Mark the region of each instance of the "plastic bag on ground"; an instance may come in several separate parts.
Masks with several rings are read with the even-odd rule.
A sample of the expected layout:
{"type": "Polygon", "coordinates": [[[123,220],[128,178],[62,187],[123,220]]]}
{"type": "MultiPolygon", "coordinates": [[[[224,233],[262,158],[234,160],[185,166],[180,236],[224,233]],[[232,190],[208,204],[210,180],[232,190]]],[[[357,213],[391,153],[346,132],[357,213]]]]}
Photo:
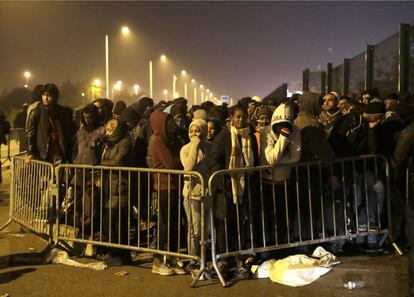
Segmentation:
{"type": "Polygon", "coordinates": [[[75,267],[86,268],[92,269],[97,271],[106,269],[107,267],[106,263],[101,261],[102,262],[94,262],[86,264],[82,263],[80,263],[69,258],[69,256],[67,252],[55,248],[53,249],[52,249],[47,258],[47,262],[50,263],[57,264],[61,264],[75,267]]]}
{"type": "Polygon", "coordinates": [[[274,282],[295,287],[307,285],[313,282],[323,275],[330,271],[332,269],[332,265],[335,260],[335,256],[332,253],[328,252],[321,247],[317,247],[313,253],[312,256],[320,259],[315,259],[302,254],[294,255],[288,257],[280,260],[275,260],[273,259],[263,263],[258,267],[254,273],[254,278],[264,278],[269,277],[274,282]]]}

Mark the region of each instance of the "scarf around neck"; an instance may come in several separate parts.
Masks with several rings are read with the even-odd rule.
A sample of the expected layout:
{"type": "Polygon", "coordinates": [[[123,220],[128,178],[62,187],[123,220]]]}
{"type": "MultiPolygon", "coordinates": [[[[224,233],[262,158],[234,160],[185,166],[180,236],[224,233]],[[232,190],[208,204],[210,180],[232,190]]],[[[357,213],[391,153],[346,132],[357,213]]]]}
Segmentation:
{"type": "MultiPolygon", "coordinates": [[[[231,152],[229,164],[229,169],[241,168],[246,167],[250,167],[254,165],[254,159],[249,128],[237,129],[231,125],[230,129],[231,137],[231,152]]],[[[231,175],[232,192],[233,200],[234,204],[240,203],[241,205],[245,186],[245,173],[236,173],[231,175]]]]}

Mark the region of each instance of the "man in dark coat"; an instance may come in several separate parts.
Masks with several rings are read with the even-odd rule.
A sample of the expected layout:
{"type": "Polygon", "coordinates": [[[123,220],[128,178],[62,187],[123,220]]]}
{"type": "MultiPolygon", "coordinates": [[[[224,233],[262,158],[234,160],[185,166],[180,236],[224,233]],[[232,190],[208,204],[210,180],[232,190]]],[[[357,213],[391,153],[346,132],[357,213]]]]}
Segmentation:
{"type": "Polygon", "coordinates": [[[71,142],[73,136],[76,131],[76,126],[72,119],[72,110],[66,107],[61,106],[57,102],[59,95],[59,91],[55,84],[49,83],[44,86],[42,94],[42,102],[30,113],[27,125],[26,135],[28,142],[28,154],[26,160],[27,163],[33,158],[43,160],[54,163],[59,161],[64,162],[70,161],[72,147],[71,142]]]}

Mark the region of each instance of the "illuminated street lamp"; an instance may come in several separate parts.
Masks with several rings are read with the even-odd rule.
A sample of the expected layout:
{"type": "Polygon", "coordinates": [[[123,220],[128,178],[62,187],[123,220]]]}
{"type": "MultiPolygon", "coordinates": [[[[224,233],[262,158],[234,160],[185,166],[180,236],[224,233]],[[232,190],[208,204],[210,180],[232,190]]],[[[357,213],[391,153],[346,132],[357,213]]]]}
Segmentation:
{"type": "Polygon", "coordinates": [[[134,94],[137,95],[138,95],[138,94],[140,87],[138,84],[136,84],[133,86],[134,92],[134,94]]]}
{"type": "Polygon", "coordinates": [[[204,86],[202,83],[200,86],[201,100],[203,103],[204,101],[204,86]]]}
{"type": "Polygon", "coordinates": [[[181,73],[182,77],[183,75],[184,81],[184,96],[187,100],[187,80],[186,82],[185,78],[187,74],[188,73],[184,70],[182,70],[181,73]]]}
{"type": "Polygon", "coordinates": [[[123,26],[121,29],[122,34],[124,35],[128,35],[130,32],[129,27],[127,26],[123,26]]]}
{"type": "Polygon", "coordinates": [[[25,71],[24,73],[25,81],[25,88],[27,88],[29,84],[29,80],[31,76],[31,73],[29,71],[25,71]]]}
{"type": "Polygon", "coordinates": [[[168,90],[166,89],[163,90],[164,98],[166,100],[167,100],[168,90]]]}
{"type": "MultiPolygon", "coordinates": [[[[106,94],[106,98],[109,98],[109,55],[109,37],[107,33],[105,36],[105,70],[106,94]]],[[[130,31],[128,27],[127,26],[123,26],[121,29],[122,34],[125,35],[129,35],[130,31]]]]}
{"type": "Polygon", "coordinates": [[[101,86],[101,80],[97,79],[95,79],[92,84],[91,88],[92,94],[92,98],[94,101],[95,97],[95,87],[96,87],[100,88],[101,86]]]}
{"type": "MultiPolygon", "coordinates": [[[[149,63],[149,81],[150,87],[149,85],[150,93],[150,97],[153,98],[153,77],[152,64],[152,60],[150,60],[149,63]]],[[[167,60],[166,56],[165,55],[161,55],[160,58],[161,62],[166,62],[167,60]]]]}
{"type": "Polygon", "coordinates": [[[193,84],[194,88],[193,103],[195,106],[197,103],[197,93],[196,80],[194,79],[192,79],[191,82],[193,84]]]}

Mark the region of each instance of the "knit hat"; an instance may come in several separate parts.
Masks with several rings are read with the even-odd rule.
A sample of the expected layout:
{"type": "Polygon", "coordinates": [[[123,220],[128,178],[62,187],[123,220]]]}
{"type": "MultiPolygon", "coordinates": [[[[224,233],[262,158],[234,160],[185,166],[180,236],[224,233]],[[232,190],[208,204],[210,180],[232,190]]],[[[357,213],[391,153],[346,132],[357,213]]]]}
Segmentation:
{"type": "Polygon", "coordinates": [[[256,115],[256,118],[258,118],[263,114],[268,116],[269,119],[269,121],[272,115],[271,109],[266,105],[261,105],[257,107],[255,111],[256,115]]]}
{"type": "Polygon", "coordinates": [[[386,108],[384,103],[382,102],[369,102],[365,107],[364,112],[368,114],[385,114],[386,108]]]}
{"type": "Polygon", "coordinates": [[[205,120],[201,119],[193,119],[193,121],[191,122],[188,130],[190,134],[191,127],[194,125],[196,125],[200,128],[202,135],[202,136],[204,139],[207,135],[207,124],[205,120]]]}
{"type": "Polygon", "coordinates": [[[333,91],[331,92],[327,93],[329,94],[332,95],[335,97],[336,102],[340,102],[339,101],[341,97],[337,92],[333,91]]]}
{"type": "Polygon", "coordinates": [[[262,102],[262,98],[261,98],[258,96],[252,96],[254,97],[250,98],[258,103],[261,103],[262,102]]]}
{"type": "Polygon", "coordinates": [[[201,119],[205,121],[206,121],[207,117],[207,112],[203,109],[200,108],[200,109],[195,110],[193,113],[193,119],[201,119]]]}

